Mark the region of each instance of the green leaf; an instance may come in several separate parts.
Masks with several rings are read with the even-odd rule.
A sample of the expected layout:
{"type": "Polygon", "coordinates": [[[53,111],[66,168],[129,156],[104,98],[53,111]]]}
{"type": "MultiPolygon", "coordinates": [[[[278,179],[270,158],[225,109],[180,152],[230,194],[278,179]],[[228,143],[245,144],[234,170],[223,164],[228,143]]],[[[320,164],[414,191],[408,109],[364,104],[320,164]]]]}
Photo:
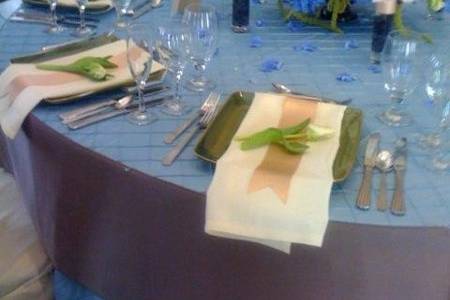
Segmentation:
{"type": "Polygon", "coordinates": [[[283,128],[281,130],[284,136],[285,135],[297,134],[299,133],[305,129],[309,125],[310,121],[309,117],[308,119],[307,119],[299,124],[291,127],[283,128]]]}
{"type": "Polygon", "coordinates": [[[305,152],[309,147],[308,145],[298,142],[293,141],[281,140],[282,141],[278,141],[277,143],[282,146],[289,152],[295,154],[301,154],[305,152]]]}
{"type": "Polygon", "coordinates": [[[66,65],[43,64],[39,64],[35,67],[42,70],[60,71],[74,73],[84,76],[91,79],[95,81],[102,81],[114,77],[106,72],[105,68],[115,68],[118,66],[108,60],[112,57],[111,56],[101,57],[93,57],[89,56],[80,59],[70,64],[66,65]]]}
{"type": "Polygon", "coordinates": [[[241,150],[249,150],[253,149],[276,142],[283,139],[283,135],[281,130],[276,128],[269,128],[267,129],[249,136],[239,140],[242,140],[241,146],[241,150]]]}

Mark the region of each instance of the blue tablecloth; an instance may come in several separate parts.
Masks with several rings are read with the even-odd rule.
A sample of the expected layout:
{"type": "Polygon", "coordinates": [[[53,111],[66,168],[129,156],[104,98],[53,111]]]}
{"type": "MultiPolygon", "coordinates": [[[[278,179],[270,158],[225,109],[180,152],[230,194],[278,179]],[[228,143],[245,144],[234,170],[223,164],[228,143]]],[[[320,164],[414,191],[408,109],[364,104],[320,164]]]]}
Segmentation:
{"type": "MultiPolygon", "coordinates": [[[[375,113],[385,107],[389,101],[387,93],[383,90],[383,75],[369,70],[369,54],[372,24],[370,7],[358,6],[359,20],[351,24],[341,25],[346,34],[335,34],[316,27],[304,26],[293,32],[281,18],[273,0],[265,4],[251,3],[251,32],[246,34],[235,34],[230,30],[231,8],[229,1],[214,1],[221,18],[219,52],[208,69],[209,76],[215,79],[224,97],[237,90],[256,91],[271,91],[271,82],[281,82],[305,93],[340,99],[350,97],[354,99],[352,105],[364,110],[363,145],[368,132],[382,131],[382,148],[392,149],[396,138],[406,136],[413,142],[414,134],[428,130],[433,122],[423,102],[426,98],[423,85],[419,85],[409,100],[409,109],[415,115],[416,123],[411,127],[394,129],[382,125],[375,117],[375,113]],[[260,65],[266,58],[276,58],[283,62],[282,70],[268,73],[260,72],[260,65]],[[315,52],[295,51],[292,47],[309,43],[318,47],[315,52]],[[336,75],[345,71],[357,79],[352,82],[341,82],[336,80],[336,75]],[[250,42],[253,36],[261,36],[262,44],[261,48],[250,48],[250,42]],[[353,49],[346,49],[345,42],[352,40],[359,46],[353,49]],[[255,26],[258,20],[263,20],[263,27],[255,26]]],[[[82,145],[130,167],[196,191],[206,191],[214,172],[213,166],[194,157],[193,152],[194,141],[171,167],[165,167],[159,161],[170,148],[162,142],[165,134],[173,130],[183,119],[159,114],[159,121],[147,127],[136,127],[128,123],[124,116],[75,131],[68,130],[58,119],[57,114],[94,100],[94,97],[77,103],[53,106],[41,105],[32,112],[50,127],[82,145]]],[[[395,226],[450,226],[450,173],[436,174],[425,168],[428,157],[411,143],[406,185],[407,215],[398,218],[387,212],[379,212],[373,208],[367,212],[359,211],[354,204],[362,174],[361,153],[350,177],[343,183],[335,184],[330,201],[330,219],[338,221],[395,226]]],[[[5,68],[12,57],[39,50],[43,45],[70,40],[69,31],[59,36],[44,34],[45,27],[29,24],[7,22],[0,33],[0,69],[5,68]]],[[[425,19],[425,9],[419,3],[405,7],[405,22],[418,30],[430,33],[437,45],[443,46],[436,51],[445,51],[446,41],[450,40],[449,16],[445,15],[445,21],[435,22],[425,19]]],[[[149,23],[156,22],[168,15],[170,3],[141,17],[140,21],[149,23]]],[[[113,11],[97,17],[102,19],[98,32],[109,31],[115,16],[113,11]]],[[[185,91],[185,98],[191,105],[199,105],[206,96],[185,91]]],[[[389,176],[389,191],[392,192],[394,178],[392,172],[389,176]]],[[[379,175],[375,174],[374,187],[378,185],[379,175]]]]}

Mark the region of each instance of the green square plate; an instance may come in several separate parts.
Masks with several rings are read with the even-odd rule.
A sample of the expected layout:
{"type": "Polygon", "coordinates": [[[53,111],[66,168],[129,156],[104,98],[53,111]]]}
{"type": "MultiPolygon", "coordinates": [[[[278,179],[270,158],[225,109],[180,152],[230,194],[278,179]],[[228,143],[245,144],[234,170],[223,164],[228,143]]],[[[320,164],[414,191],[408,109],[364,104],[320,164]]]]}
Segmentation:
{"type": "MultiPolygon", "coordinates": [[[[214,163],[224,154],[230,144],[233,137],[249,109],[254,97],[254,93],[244,92],[235,92],[229,98],[222,107],[214,120],[208,127],[199,141],[194,150],[195,155],[204,160],[214,163]]],[[[340,146],[336,155],[333,167],[333,175],[336,182],[343,181],[350,174],[357,155],[360,137],[363,116],[361,110],[349,107],[345,110],[342,122],[340,141],[340,146]]]]}

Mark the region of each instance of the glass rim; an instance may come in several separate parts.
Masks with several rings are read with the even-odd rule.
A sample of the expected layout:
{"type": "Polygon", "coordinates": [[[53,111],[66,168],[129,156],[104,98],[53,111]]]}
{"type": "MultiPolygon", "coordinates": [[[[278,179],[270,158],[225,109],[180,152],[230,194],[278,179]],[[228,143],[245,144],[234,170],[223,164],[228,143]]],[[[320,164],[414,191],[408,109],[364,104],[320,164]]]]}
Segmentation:
{"type": "Polygon", "coordinates": [[[186,6],[185,7],[183,11],[208,11],[208,10],[212,12],[216,12],[216,9],[214,5],[208,4],[206,4],[194,2],[192,3],[191,3],[186,6]],[[195,7],[202,8],[197,10],[190,9],[194,7],[195,7]]]}

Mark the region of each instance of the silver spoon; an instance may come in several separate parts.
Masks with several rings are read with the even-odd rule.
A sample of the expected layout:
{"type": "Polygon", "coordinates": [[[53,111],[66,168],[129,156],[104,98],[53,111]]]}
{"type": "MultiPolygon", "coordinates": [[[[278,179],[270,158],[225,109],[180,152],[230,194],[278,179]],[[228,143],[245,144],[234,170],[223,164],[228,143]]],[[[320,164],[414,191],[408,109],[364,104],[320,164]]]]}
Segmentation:
{"type": "Polygon", "coordinates": [[[124,97],[123,97],[116,101],[100,103],[98,106],[93,109],[76,114],[74,114],[70,116],[63,119],[61,123],[66,124],[95,115],[101,112],[107,108],[108,107],[112,105],[115,110],[120,110],[126,108],[129,104],[132,101],[133,97],[132,95],[128,95],[124,97]]]}
{"type": "Polygon", "coordinates": [[[302,93],[294,91],[290,89],[286,86],[280,83],[272,83],[272,85],[277,93],[283,93],[295,95],[302,96],[309,99],[328,103],[332,103],[344,105],[348,104],[352,102],[352,98],[350,98],[343,100],[337,100],[331,99],[312,96],[306,95],[302,93]]]}
{"type": "Polygon", "coordinates": [[[377,210],[381,211],[385,211],[388,206],[387,199],[386,178],[386,174],[393,169],[393,157],[392,153],[387,150],[383,150],[378,153],[375,164],[378,169],[380,170],[381,174],[378,197],[377,200],[377,210]]]}

